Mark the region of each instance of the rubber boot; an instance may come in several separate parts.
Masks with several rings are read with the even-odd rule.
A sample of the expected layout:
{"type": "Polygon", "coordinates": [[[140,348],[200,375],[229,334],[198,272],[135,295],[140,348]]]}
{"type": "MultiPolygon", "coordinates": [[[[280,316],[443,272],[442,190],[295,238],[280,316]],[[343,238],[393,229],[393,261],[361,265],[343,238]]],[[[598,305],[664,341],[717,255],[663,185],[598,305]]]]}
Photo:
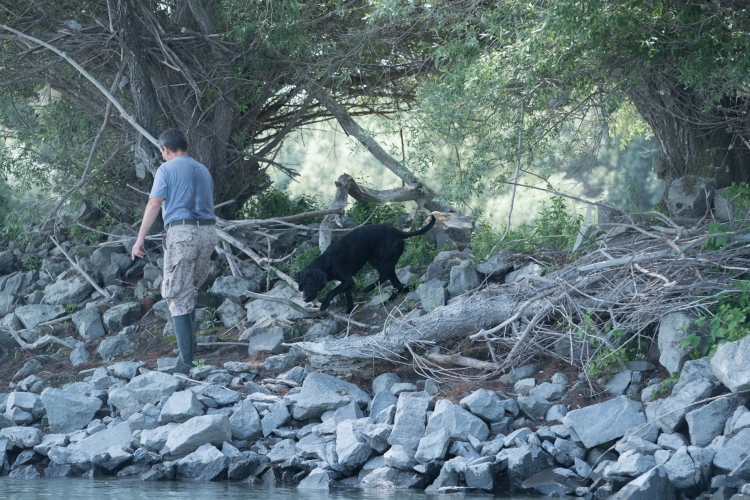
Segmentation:
{"type": "Polygon", "coordinates": [[[177,316],[172,316],[175,333],[180,354],[178,358],[178,365],[181,363],[192,369],[194,349],[194,337],[193,322],[190,314],[177,316]]]}

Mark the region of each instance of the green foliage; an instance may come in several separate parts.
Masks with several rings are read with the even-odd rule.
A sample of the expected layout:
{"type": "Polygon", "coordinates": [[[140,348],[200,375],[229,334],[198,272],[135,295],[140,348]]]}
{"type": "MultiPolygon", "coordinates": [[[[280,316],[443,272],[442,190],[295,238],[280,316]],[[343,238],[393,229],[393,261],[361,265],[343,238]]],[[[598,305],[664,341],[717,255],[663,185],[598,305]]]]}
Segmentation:
{"type": "Polygon", "coordinates": [[[221,320],[217,317],[216,312],[216,308],[208,308],[205,315],[203,320],[200,325],[202,327],[201,330],[216,328],[222,324],[221,320]]]}
{"type": "Polygon", "coordinates": [[[721,248],[731,241],[732,237],[731,234],[721,234],[724,233],[733,231],[732,227],[723,224],[715,221],[709,224],[708,229],[708,234],[717,234],[717,236],[706,239],[704,245],[706,250],[713,251],[721,248]]]}
{"type": "MultiPolygon", "coordinates": [[[[289,216],[305,212],[313,211],[322,209],[322,204],[316,196],[309,194],[302,195],[295,197],[290,196],[286,188],[274,187],[252,198],[238,211],[236,215],[238,219],[264,219],[289,216]]],[[[323,217],[311,219],[302,222],[319,222],[323,217]]]]}
{"type": "Polygon", "coordinates": [[[412,266],[416,268],[423,268],[431,263],[436,257],[440,250],[438,249],[424,237],[413,237],[405,240],[404,252],[399,260],[398,267],[412,266]]]}
{"type": "Polygon", "coordinates": [[[592,377],[608,377],[616,368],[626,366],[628,362],[643,357],[642,350],[646,347],[639,343],[629,341],[625,326],[613,329],[607,324],[603,329],[597,326],[596,319],[588,312],[576,323],[572,318],[568,318],[569,329],[573,331],[575,337],[579,340],[588,342],[594,349],[595,353],[588,362],[587,371],[592,377]]]}
{"type": "Polygon", "coordinates": [[[734,209],[734,220],[744,226],[750,225],[750,186],[744,182],[738,183],[732,183],[732,185],[724,189],[723,196],[727,199],[734,209]]]}
{"type": "Polygon", "coordinates": [[[25,259],[23,263],[23,269],[27,271],[37,271],[41,269],[42,265],[42,259],[37,256],[33,255],[28,255],[25,259]]]}
{"type": "Polygon", "coordinates": [[[77,305],[73,303],[69,304],[67,304],[64,306],[65,310],[68,315],[73,314],[76,310],[77,309],[77,305]]]}
{"type": "Polygon", "coordinates": [[[724,343],[737,341],[750,334],[750,281],[742,281],[737,284],[738,290],[721,294],[716,305],[711,308],[712,317],[700,317],[695,323],[702,328],[708,321],[710,325],[710,334],[707,342],[698,334],[694,332],[686,336],[682,343],[682,347],[695,347],[695,357],[713,356],[718,346],[724,343]]]}
{"type": "Polygon", "coordinates": [[[311,246],[296,252],[294,256],[292,256],[289,263],[284,270],[295,276],[321,254],[319,246],[311,246]]]}
{"type": "Polygon", "coordinates": [[[206,361],[205,359],[201,359],[199,360],[194,360],[192,363],[194,366],[200,370],[202,370],[205,366],[206,361]]]}
{"type": "Polygon", "coordinates": [[[397,218],[407,213],[402,203],[385,203],[383,204],[362,202],[358,200],[354,200],[353,204],[346,210],[346,215],[352,219],[356,225],[361,225],[367,222],[367,224],[379,224],[387,222],[392,222],[397,218]]]}

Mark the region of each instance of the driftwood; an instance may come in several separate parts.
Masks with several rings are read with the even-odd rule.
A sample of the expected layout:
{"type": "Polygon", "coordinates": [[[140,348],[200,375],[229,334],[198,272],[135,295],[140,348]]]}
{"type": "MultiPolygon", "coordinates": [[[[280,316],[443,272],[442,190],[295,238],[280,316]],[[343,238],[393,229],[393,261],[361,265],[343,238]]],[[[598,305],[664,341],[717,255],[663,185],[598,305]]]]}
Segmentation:
{"type": "Polygon", "coordinates": [[[71,257],[65,250],[57,241],[54,237],[50,239],[55,245],[63,254],[74,268],[93,286],[95,290],[103,296],[108,299],[112,298],[111,294],[107,291],[99,286],[83,269],[78,262],[73,260],[71,257]]]}

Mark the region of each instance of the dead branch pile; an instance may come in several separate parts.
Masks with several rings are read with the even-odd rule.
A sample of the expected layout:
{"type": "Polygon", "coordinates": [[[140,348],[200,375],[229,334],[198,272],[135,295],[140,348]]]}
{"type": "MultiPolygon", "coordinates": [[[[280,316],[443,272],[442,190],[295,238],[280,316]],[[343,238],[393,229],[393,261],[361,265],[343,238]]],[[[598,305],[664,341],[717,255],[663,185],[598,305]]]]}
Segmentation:
{"type": "MultiPolygon", "coordinates": [[[[618,223],[591,227],[589,243],[595,250],[543,276],[532,276],[519,283],[490,285],[457,302],[441,307],[422,317],[403,321],[395,320],[376,335],[313,343],[299,343],[311,354],[336,358],[381,358],[404,361],[407,350],[418,367],[432,376],[448,376],[454,371],[442,369],[433,356],[422,354],[424,348],[449,339],[470,337],[473,341],[487,344],[495,361],[495,371],[504,370],[523,363],[540,354],[555,354],[584,369],[595,355],[601,359],[643,341],[652,341],[656,324],[663,315],[677,311],[709,314],[708,308],[717,301],[719,293],[734,291],[739,280],[746,280],[750,267],[750,230],[710,234],[708,221],[697,221],[691,226],[683,226],[660,213],[630,215],[618,223]],[[710,250],[717,238],[727,238],[720,250],[710,250]]],[[[534,255],[536,259],[549,261],[545,255],[534,255]]],[[[486,363],[476,368],[488,370],[486,363]]]]}

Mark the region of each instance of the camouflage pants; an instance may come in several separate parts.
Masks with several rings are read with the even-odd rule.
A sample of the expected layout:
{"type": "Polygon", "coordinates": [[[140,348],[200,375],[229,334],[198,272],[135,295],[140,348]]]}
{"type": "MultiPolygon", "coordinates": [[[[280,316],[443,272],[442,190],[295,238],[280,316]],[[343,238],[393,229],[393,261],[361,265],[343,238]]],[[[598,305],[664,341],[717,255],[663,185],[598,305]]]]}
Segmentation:
{"type": "Polygon", "coordinates": [[[196,226],[184,225],[170,228],[164,240],[163,278],[161,286],[162,296],[166,299],[171,315],[176,316],[188,314],[194,309],[194,290],[206,280],[211,264],[210,257],[218,241],[214,226],[196,226]]]}

